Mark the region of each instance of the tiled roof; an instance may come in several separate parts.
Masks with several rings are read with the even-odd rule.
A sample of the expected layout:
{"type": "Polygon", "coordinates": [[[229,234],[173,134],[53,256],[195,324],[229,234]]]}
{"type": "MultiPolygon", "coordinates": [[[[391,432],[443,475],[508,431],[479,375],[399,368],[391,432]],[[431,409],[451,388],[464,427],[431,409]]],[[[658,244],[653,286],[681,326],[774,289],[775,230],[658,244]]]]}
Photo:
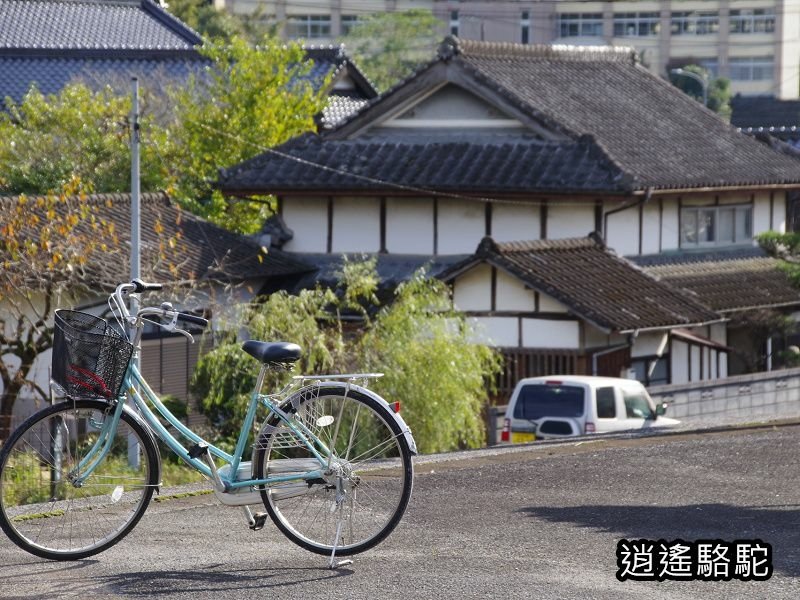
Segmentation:
{"type": "MultiPolygon", "coordinates": [[[[215,280],[243,280],[302,273],[307,271],[312,267],[278,250],[269,250],[268,255],[263,255],[258,244],[250,238],[236,234],[216,226],[190,213],[184,212],[170,202],[165,193],[146,193],[141,195],[141,260],[143,273],[154,265],[176,265],[178,272],[172,272],[164,266],[156,268],[155,276],[164,281],[215,280]],[[168,244],[163,250],[167,255],[166,261],[160,261],[161,246],[172,237],[176,241],[174,248],[168,244]],[[155,233],[161,227],[162,233],[155,233]]],[[[95,209],[95,215],[114,223],[119,243],[103,254],[99,249],[92,257],[90,271],[100,285],[112,285],[129,279],[129,263],[131,204],[130,194],[97,194],[86,199],[95,209]]],[[[0,212],[16,203],[16,197],[0,197],[0,212]]],[[[82,220],[77,227],[87,227],[82,220]]],[[[28,206],[35,206],[35,202],[29,202],[28,206]]]]}
{"type": "Polygon", "coordinates": [[[322,126],[326,128],[335,126],[346,119],[359,110],[368,103],[368,99],[364,98],[357,94],[343,94],[334,92],[329,95],[327,104],[323,110],[322,126]]]}
{"type": "Polygon", "coordinates": [[[314,64],[308,76],[313,82],[321,82],[330,74],[334,86],[330,91],[327,105],[323,110],[321,123],[324,128],[329,128],[333,127],[355,113],[371,99],[378,95],[377,90],[373,84],[348,55],[343,45],[332,45],[320,47],[310,46],[304,48],[306,57],[312,60],[314,64]],[[353,89],[340,89],[335,86],[337,80],[348,76],[354,85],[353,89]]]}
{"type": "Polygon", "coordinates": [[[720,321],[719,316],[693,299],[658,281],[627,260],[605,247],[603,243],[591,236],[586,238],[577,238],[523,242],[497,243],[490,238],[484,238],[474,256],[446,271],[442,277],[449,282],[478,263],[486,262],[515,276],[532,289],[556,299],[567,307],[573,314],[590,322],[606,331],[629,332],[651,328],[669,328],[720,321]]]}
{"type": "Polygon", "coordinates": [[[197,71],[206,63],[195,48],[202,42],[197,33],[165,11],[151,0],[0,0],[0,105],[9,97],[18,103],[34,83],[43,94],[57,93],[65,84],[79,79],[89,83],[112,83],[138,76],[143,84],[155,90],[163,87],[164,79],[170,82],[185,80],[191,72],[197,71]]]}
{"type": "Polygon", "coordinates": [[[268,190],[273,193],[290,191],[358,190],[406,192],[433,189],[443,192],[526,192],[530,190],[588,192],[603,191],[611,193],[629,189],[630,183],[589,138],[563,142],[509,139],[492,142],[463,141],[420,143],[412,141],[360,140],[325,140],[313,134],[307,134],[221,173],[219,185],[226,192],[241,193],[257,190],[268,190]]]}
{"type": "Polygon", "coordinates": [[[187,26],[172,16],[151,0],[0,0],[0,50],[97,50],[105,53],[117,51],[190,51],[201,42],[200,37],[187,26]]]}
{"type": "Polygon", "coordinates": [[[653,257],[643,257],[635,259],[648,273],[671,286],[685,291],[713,310],[724,313],[761,308],[773,308],[800,305],[800,291],[790,283],[778,260],[767,256],[758,248],[726,252],[668,255],[653,257]]]}
{"type": "MultiPolygon", "coordinates": [[[[460,40],[451,36],[445,40],[436,59],[326,132],[321,143],[304,142],[303,158],[308,168],[300,169],[283,162],[286,172],[258,174],[257,169],[271,170],[278,164],[273,155],[227,171],[221,179],[221,189],[233,192],[240,190],[268,192],[319,189],[346,191],[351,183],[340,171],[349,168],[353,174],[370,174],[403,186],[413,180],[435,192],[440,189],[470,188],[481,181],[480,166],[454,171],[441,167],[442,161],[459,161],[459,155],[446,156],[445,152],[461,150],[464,146],[448,145],[442,134],[435,131],[418,135],[425,143],[412,145],[396,131],[369,134],[370,141],[357,142],[361,133],[421,95],[453,80],[468,90],[471,84],[496,97],[499,109],[525,115],[524,119],[560,140],[572,140],[579,146],[553,146],[576,163],[554,166],[550,173],[542,173],[535,161],[532,175],[479,191],[526,188],[525,192],[569,193],[591,189],[613,193],[702,188],[757,187],[768,185],[800,185],[800,160],[795,156],[781,152],[738,131],[666,81],[656,77],[638,63],[635,53],[625,48],[540,46],[460,40]],[[576,150],[589,139],[596,147],[591,156],[604,156],[592,165],[614,174],[598,182],[582,175],[587,155],[576,150]],[[381,152],[395,163],[376,169],[377,159],[360,151],[381,152]],[[409,155],[424,155],[440,164],[431,166],[428,161],[415,161],[409,155]],[[428,172],[412,173],[409,164],[428,172]]],[[[540,145],[522,150],[523,139],[504,160],[494,154],[492,165],[495,172],[518,172],[526,168],[525,160],[541,160],[540,145]]],[[[470,155],[478,155],[478,146],[485,145],[489,154],[497,148],[490,133],[481,139],[477,131],[470,155]]],[[[294,154],[300,146],[279,149],[294,154]]],[[[383,189],[379,183],[370,189],[383,189]]]]}
{"type": "Polygon", "coordinates": [[[772,96],[743,97],[738,95],[731,100],[731,124],[739,128],[745,133],[765,133],[786,141],[797,142],[800,138],[800,100],[779,100],[772,96]]]}
{"type": "MultiPolygon", "coordinates": [[[[7,96],[18,104],[34,83],[39,91],[46,95],[58,93],[66,84],[78,81],[82,81],[93,87],[98,83],[128,83],[132,77],[137,76],[142,86],[158,90],[165,82],[186,81],[190,74],[200,69],[203,63],[198,60],[190,60],[171,58],[150,59],[45,57],[41,56],[19,57],[12,57],[0,55],[0,105],[7,96]]],[[[128,88],[124,93],[130,93],[128,88]]]]}
{"type": "Polygon", "coordinates": [[[760,96],[746,97],[738,95],[731,100],[731,124],[740,127],[766,128],[773,127],[800,127],[800,100],[779,100],[772,96],[760,96]]]}
{"type": "MultiPolygon", "coordinates": [[[[466,259],[467,255],[414,255],[392,254],[375,254],[376,264],[376,272],[379,281],[377,294],[381,300],[390,301],[393,293],[399,284],[409,280],[419,269],[424,268],[429,277],[435,277],[458,262],[466,259]]],[[[320,285],[324,287],[335,288],[341,282],[342,272],[346,263],[364,259],[366,255],[302,253],[286,253],[286,256],[295,258],[309,265],[313,265],[314,269],[294,279],[288,284],[277,280],[278,287],[294,293],[320,285]]]]}
{"type": "Polygon", "coordinates": [[[747,136],[743,135],[684,93],[638,64],[635,52],[624,53],[618,49],[562,48],[490,43],[449,39],[440,52],[465,65],[479,77],[547,123],[553,123],[575,135],[592,134],[621,169],[633,177],[640,188],[684,188],[790,183],[800,183],[800,161],[777,153],[747,136]]]}

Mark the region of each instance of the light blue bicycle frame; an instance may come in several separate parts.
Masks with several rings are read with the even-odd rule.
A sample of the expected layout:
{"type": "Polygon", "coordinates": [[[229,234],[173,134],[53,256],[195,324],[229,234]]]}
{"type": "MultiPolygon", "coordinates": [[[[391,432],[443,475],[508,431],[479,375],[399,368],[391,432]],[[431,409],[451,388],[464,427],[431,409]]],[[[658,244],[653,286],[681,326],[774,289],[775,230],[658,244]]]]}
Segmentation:
{"type": "MultiPolygon", "coordinates": [[[[250,400],[247,413],[233,455],[227,453],[197,435],[177,419],[161,401],[145,380],[135,363],[131,361],[121,389],[128,394],[151,429],[170,449],[193,468],[214,480],[214,474],[209,465],[197,458],[191,457],[187,448],[168,431],[148,405],[148,401],[154,406],[163,419],[191,444],[206,444],[210,454],[230,465],[230,477],[221,479],[227,492],[240,488],[267,485],[292,481],[318,479],[323,476],[323,469],[329,462],[331,450],[301,422],[294,420],[272,400],[278,398],[285,401],[291,391],[300,392],[302,385],[290,384],[277,394],[265,395],[260,393],[266,369],[263,365],[250,400]],[[236,480],[249,435],[253,428],[259,404],[264,406],[286,424],[297,439],[303,443],[320,463],[320,469],[297,474],[254,479],[236,480]]],[[[88,478],[109,452],[126,400],[125,393],[121,393],[111,418],[105,419],[98,439],[93,447],[74,470],[81,475],[73,478],[73,483],[79,485],[88,478]]]]}

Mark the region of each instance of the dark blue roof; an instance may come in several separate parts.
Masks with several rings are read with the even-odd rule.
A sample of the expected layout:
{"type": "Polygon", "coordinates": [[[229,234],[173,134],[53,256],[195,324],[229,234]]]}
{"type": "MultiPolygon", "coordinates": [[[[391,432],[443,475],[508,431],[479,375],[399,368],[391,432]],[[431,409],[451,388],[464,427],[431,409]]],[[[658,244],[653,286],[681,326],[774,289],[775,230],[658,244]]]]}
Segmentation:
{"type": "Polygon", "coordinates": [[[443,192],[506,193],[538,191],[543,192],[585,192],[628,193],[632,182],[605,155],[600,147],[588,136],[562,142],[544,142],[532,139],[456,140],[450,142],[415,140],[329,140],[307,133],[222,173],[218,186],[227,193],[248,193],[252,190],[268,190],[273,193],[321,191],[367,191],[417,192],[421,189],[443,192]]]}
{"type": "Polygon", "coordinates": [[[203,63],[172,58],[152,59],[122,59],[60,58],[34,57],[0,57],[0,105],[8,96],[18,103],[33,84],[44,94],[55,94],[68,83],[80,80],[93,87],[97,84],[121,84],[129,81],[132,76],[138,77],[142,86],[152,88],[161,86],[165,81],[185,80],[193,70],[199,69],[203,63]]]}
{"type": "Polygon", "coordinates": [[[91,84],[118,84],[137,75],[145,86],[160,87],[166,81],[185,80],[190,73],[199,70],[206,63],[195,48],[202,42],[199,35],[150,0],[0,0],[0,105],[8,96],[18,103],[34,83],[45,94],[56,93],[67,83],[79,79],[91,84]]]}
{"type": "Polygon", "coordinates": [[[61,50],[98,50],[105,51],[134,50],[189,51],[202,42],[197,33],[162,9],[151,0],[0,0],[0,49],[34,50],[38,49],[61,50]]]}

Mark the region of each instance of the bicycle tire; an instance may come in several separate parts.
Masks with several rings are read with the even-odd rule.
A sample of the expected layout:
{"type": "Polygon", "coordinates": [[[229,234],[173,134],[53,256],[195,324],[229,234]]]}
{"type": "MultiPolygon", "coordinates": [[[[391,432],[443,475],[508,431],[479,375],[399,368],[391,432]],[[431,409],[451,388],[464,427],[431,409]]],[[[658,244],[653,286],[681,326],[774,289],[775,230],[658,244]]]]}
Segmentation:
{"type": "Polygon", "coordinates": [[[86,399],[64,402],[45,409],[28,418],[9,438],[0,449],[0,527],[16,545],[34,555],[51,560],[78,560],[104,551],[124,538],[139,521],[148,505],[160,475],[158,451],[150,433],[134,416],[123,410],[109,453],[80,488],[69,482],[71,470],[97,438],[103,419],[111,417],[112,406],[106,402],[86,399]],[[139,451],[133,454],[129,448],[129,436],[137,437],[139,451]]]}
{"type": "MultiPolygon", "coordinates": [[[[408,505],[413,485],[413,468],[410,449],[401,429],[388,408],[366,394],[352,389],[346,392],[343,387],[310,386],[290,397],[282,406],[339,452],[337,466],[345,492],[343,501],[336,502],[335,475],[324,481],[294,482],[261,487],[261,496],[269,516],[281,532],[295,544],[317,554],[332,554],[337,534],[336,555],[351,555],[370,549],[385,539],[399,523],[408,505]]],[[[274,416],[266,423],[257,441],[253,475],[260,478],[271,474],[283,474],[295,468],[308,470],[319,469],[319,463],[304,445],[300,445],[285,423],[274,416]]]]}

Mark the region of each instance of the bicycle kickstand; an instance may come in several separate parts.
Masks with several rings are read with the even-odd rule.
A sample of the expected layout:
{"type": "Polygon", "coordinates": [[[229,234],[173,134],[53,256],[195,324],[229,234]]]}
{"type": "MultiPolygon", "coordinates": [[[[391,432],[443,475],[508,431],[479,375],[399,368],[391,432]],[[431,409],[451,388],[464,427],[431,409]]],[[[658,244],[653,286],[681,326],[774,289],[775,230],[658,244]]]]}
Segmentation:
{"type": "Polygon", "coordinates": [[[341,496],[341,480],[337,484],[337,501],[334,507],[335,511],[339,513],[337,521],[338,521],[335,536],[332,542],[332,550],[329,563],[329,569],[333,570],[353,563],[353,559],[347,559],[336,562],[335,554],[340,540],[341,540],[341,532],[344,521],[342,513],[344,504],[344,500],[341,496]]]}

